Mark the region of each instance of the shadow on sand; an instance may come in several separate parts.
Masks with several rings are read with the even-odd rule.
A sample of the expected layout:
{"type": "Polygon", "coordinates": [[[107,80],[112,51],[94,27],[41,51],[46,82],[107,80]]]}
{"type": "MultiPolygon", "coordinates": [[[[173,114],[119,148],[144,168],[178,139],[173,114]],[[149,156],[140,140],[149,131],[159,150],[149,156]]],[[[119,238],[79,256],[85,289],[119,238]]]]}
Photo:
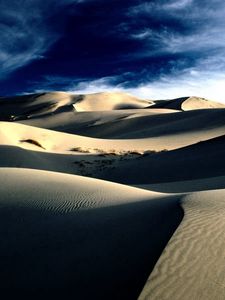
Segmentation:
{"type": "Polygon", "coordinates": [[[39,294],[43,297],[63,294],[65,299],[137,299],[147,279],[166,244],[181,221],[183,216],[183,212],[179,204],[179,196],[146,201],[129,204],[85,210],[73,211],[68,213],[51,211],[47,208],[24,207],[18,203],[11,206],[5,204],[0,206],[0,234],[1,240],[0,253],[1,261],[0,276],[1,290],[18,294],[26,292],[39,294]]]}

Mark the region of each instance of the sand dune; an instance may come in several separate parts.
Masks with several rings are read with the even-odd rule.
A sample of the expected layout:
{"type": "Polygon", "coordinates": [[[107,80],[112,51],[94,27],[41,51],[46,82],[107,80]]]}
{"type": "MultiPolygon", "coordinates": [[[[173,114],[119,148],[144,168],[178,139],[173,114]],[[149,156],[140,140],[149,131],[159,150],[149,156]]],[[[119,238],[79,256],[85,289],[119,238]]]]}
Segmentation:
{"type": "Polygon", "coordinates": [[[109,126],[109,124],[113,125],[121,120],[125,120],[133,118],[138,118],[144,116],[149,116],[167,113],[173,113],[177,111],[166,109],[127,109],[125,110],[118,110],[98,111],[78,112],[74,111],[49,114],[39,117],[31,118],[24,120],[20,120],[19,122],[27,125],[50,129],[70,133],[76,133],[80,132],[85,133],[85,130],[92,128],[94,133],[99,134],[99,131],[97,131],[97,126],[101,125],[106,124],[106,130],[109,126]]]}
{"type": "Polygon", "coordinates": [[[225,298],[224,248],[225,244],[224,202],[225,192],[225,105],[197,97],[186,97],[170,100],[153,101],[140,99],[124,93],[103,93],[84,95],[77,95],[65,92],[49,92],[19,96],[0,98],[0,230],[1,244],[0,248],[1,266],[0,277],[1,287],[9,293],[15,290],[19,293],[25,291],[51,297],[62,293],[62,298],[67,298],[67,294],[76,299],[128,299],[169,300],[192,299],[201,300],[210,299],[221,300],[225,298]]]}
{"type": "Polygon", "coordinates": [[[160,114],[158,113],[152,114],[150,109],[148,114],[140,114],[135,116],[114,120],[107,122],[97,122],[93,124],[83,126],[79,128],[71,126],[70,131],[69,132],[92,137],[112,139],[125,139],[153,137],[169,137],[182,134],[182,140],[189,136],[193,136],[201,135],[203,139],[206,135],[213,137],[212,133],[214,130],[215,136],[222,135],[225,131],[224,121],[225,115],[225,109],[215,109],[210,110],[200,110],[178,113],[164,112],[160,114]]]}
{"type": "Polygon", "coordinates": [[[105,111],[134,108],[143,108],[148,106],[154,102],[151,101],[139,99],[131,95],[124,93],[102,93],[83,95],[78,95],[65,92],[49,92],[47,93],[41,93],[10,97],[0,97],[0,107],[2,111],[0,118],[0,120],[7,121],[27,119],[34,118],[54,113],[59,113],[67,111],[105,111]]]}
{"type": "Polygon", "coordinates": [[[224,254],[225,242],[225,190],[213,191],[194,193],[192,195],[184,197],[183,203],[183,207],[185,211],[185,217],[162,254],[148,280],[139,298],[140,300],[149,299],[155,300],[160,299],[164,300],[168,299],[188,299],[214,299],[221,300],[225,298],[224,274],[225,274],[224,254]]]}
{"type": "Polygon", "coordinates": [[[142,288],[149,274],[165,245],[182,218],[182,210],[178,203],[179,197],[169,197],[165,195],[92,179],[63,174],[25,169],[8,168],[0,168],[0,214],[1,238],[0,257],[5,259],[1,265],[0,280],[4,290],[15,290],[41,293],[45,296],[56,295],[59,291],[78,299],[122,299],[136,299],[142,288]],[[156,229],[160,237],[155,235],[156,229]]]}
{"type": "Polygon", "coordinates": [[[151,108],[165,108],[179,110],[186,111],[200,109],[225,108],[224,104],[213,101],[203,98],[193,96],[191,97],[185,97],[169,100],[161,100],[155,101],[155,104],[151,106],[153,107],[151,108]]]}
{"type": "Polygon", "coordinates": [[[86,95],[80,96],[80,100],[75,102],[74,107],[76,111],[97,111],[118,110],[122,109],[139,108],[148,107],[149,105],[153,103],[154,102],[139,99],[131,95],[117,92],[118,93],[109,93],[105,92],[103,93],[90,94],[86,95]]]}
{"type": "Polygon", "coordinates": [[[223,178],[225,166],[224,153],[224,135],[223,136],[213,139],[173,151],[169,151],[144,154],[113,154],[82,153],[78,151],[71,151],[66,153],[48,152],[37,146],[28,143],[27,149],[19,147],[5,145],[0,146],[0,151],[1,157],[0,162],[0,166],[7,167],[11,167],[15,166],[23,168],[27,168],[40,169],[99,178],[121,183],[135,185],[140,185],[144,188],[149,185],[150,189],[166,192],[186,192],[204,189],[224,188],[224,183],[223,178]],[[7,157],[4,157],[4,153],[7,153],[7,157]],[[139,170],[138,177],[136,171],[139,170]]]}
{"type": "MultiPolygon", "coordinates": [[[[80,147],[94,149],[99,149],[109,151],[114,149],[119,151],[125,150],[129,151],[137,150],[141,151],[148,150],[153,150],[158,151],[165,150],[170,150],[186,146],[204,140],[216,137],[224,134],[225,126],[223,123],[224,114],[225,110],[213,110],[209,113],[203,111],[201,117],[197,114],[194,118],[192,111],[182,119],[181,113],[171,114],[162,114],[162,115],[132,118],[121,122],[117,121],[114,127],[110,121],[105,134],[104,133],[104,128],[107,125],[95,125],[93,129],[97,131],[93,135],[110,135],[111,139],[92,138],[79,135],[69,134],[37,128],[11,122],[1,122],[0,132],[2,136],[1,141],[2,144],[28,146],[19,142],[22,140],[29,139],[37,140],[47,151],[67,151],[74,147],[80,147]],[[119,135],[114,139],[114,135],[113,131],[119,135]],[[203,127],[197,125],[198,119],[200,125],[204,124],[203,127]],[[119,134],[119,128],[121,128],[121,134],[119,134]],[[127,133],[124,132],[127,128],[127,133]]],[[[84,128],[81,132],[85,132],[84,128]]],[[[31,149],[35,149],[33,146],[31,149]]]]}
{"type": "Polygon", "coordinates": [[[206,178],[220,176],[224,176],[225,164],[224,150],[225,146],[225,136],[215,138],[172,151],[166,151],[158,153],[141,156],[133,160],[120,161],[116,168],[110,168],[100,171],[96,170],[97,177],[126,184],[144,184],[164,182],[168,182],[189,180],[206,178]],[[136,170],[139,169],[139,177],[136,176],[136,170]]]}
{"type": "MultiPolygon", "coordinates": [[[[30,94],[21,96],[9,97],[0,97],[0,107],[2,111],[1,113],[0,120],[4,120],[9,121],[24,119],[31,118],[48,114],[55,112],[61,107],[68,107],[72,102],[72,98],[69,93],[59,92],[53,92],[49,93],[44,93],[30,94]]],[[[73,109],[72,105],[70,109],[73,109]]]]}

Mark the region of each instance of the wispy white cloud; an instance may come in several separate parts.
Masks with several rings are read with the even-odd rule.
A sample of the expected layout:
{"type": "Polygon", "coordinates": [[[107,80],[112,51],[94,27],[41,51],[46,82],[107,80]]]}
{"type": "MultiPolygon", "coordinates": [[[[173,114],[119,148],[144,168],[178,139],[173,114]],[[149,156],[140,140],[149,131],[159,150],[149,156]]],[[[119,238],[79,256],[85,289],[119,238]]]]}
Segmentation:
{"type": "Polygon", "coordinates": [[[94,93],[101,92],[109,91],[114,92],[123,90],[123,84],[115,84],[115,83],[120,76],[107,76],[109,77],[105,77],[93,80],[89,80],[81,81],[77,83],[73,83],[73,84],[69,86],[68,91],[78,94],[94,93]]]}
{"type": "MultiPolygon", "coordinates": [[[[115,83],[121,81],[123,76],[120,75],[116,76],[108,76],[96,79],[88,80],[84,78],[75,78],[49,75],[50,76],[44,76],[42,82],[31,82],[32,92],[38,92],[57,90],[66,90],[66,91],[78,94],[89,93],[95,93],[100,91],[104,92],[105,91],[120,91],[123,87],[125,81],[122,81],[122,83],[115,83]]],[[[124,74],[127,75],[127,73],[124,74]]]]}
{"type": "Polygon", "coordinates": [[[63,1],[61,0],[57,1],[49,0],[44,1],[40,0],[23,0],[25,1],[10,0],[10,2],[6,0],[1,0],[0,5],[0,79],[3,78],[13,71],[25,65],[34,60],[43,58],[45,53],[49,48],[57,39],[59,36],[48,23],[48,18],[52,16],[60,7],[72,3],[78,3],[82,0],[67,0],[63,1]]]}
{"type": "Polygon", "coordinates": [[[176,10],[183,9],[192,4],[193,4],[193,0],[177,0],[173,1],[168,1],[168,3],[164,4],[164,8],[168,9],[172,9],[176,10]]]}
{"type": "Polygon", "coordinates": [[[193,52],[200,52],[204,51],[203,55],[208,54],[207,51],[216,49],[218,55],[222,49],[225,53],[225,39],[223,38],[225,34],[225,30],[222,26],[221,28],[209,28],[209,30],[205,30],[199,34],[199,32],[187,34],[182,34],[178,32],[174,32],[167,29],[169,28],[162,28],[161,30],[155,31],[149,28],[142,30],[131,35],[132,38],[140,40],[143,40],[146,46],[144,50],[138,53],[137,56],[141,57],[145,57],[158,56],[166,53],[171,54],[193,52]],[[150,46],[154,44],[154,47],[150,46]]]}
{"type": "Polygon", "coordinates": [[[201,1],[182,0],[162,2],[160,1],[152,2],[145,2],[136,6],[129,8],[128,13],[129,17],[136,17],[144,14],[145,18],[151,18],[151,20],[161,21],[158,26],[154,26],[154,22],[148,22],[153,25],[135,30],[130,35],[130,39],[142,40],[143,44],[143,51],[136,54],[140,57],[146,56],[149,57],[156,55],[160,55],[163,53],[173,53],[201,52],[202,56],[206,54],[201,51],[209,51],[215,49],[223,49],[225,54],[225,42],[224,38],[225,32],[225,21],[224,17],[225,13],[225,3],[221,0],[217,0],[212,6],[210,3],[202,5],[201,1]]]}
{"type": "Polygon", "coordinates": [[[124,83],[114,84],[117,78],[110,77],[106,77],[90,81],[85,81],[75,85],[71,85],[67,90],[71,92],[81,94],[102,92],[103,91],[110,91],[114,92],[117,91],[129,93],[145,99],[168,99],[177,98],[185,96],[198,96],[225,103],[225,75],[221,70],[217,69],[217,72],[214,72],[213,65],[209,66],[213,61],[202,61],[197,68],[189,68],[178,72],[176,71],[171,75],[162,75],[159,79],[148,82],[146,82],[134,87],[125,87],[124,83]],[[205,71],[205,66],[208,62],[209,67],[208,71],[205,71]]]}
{"type": "Polygon", "coordinates": [[[210,73],[205,73],[191,70],[184,72],[178,76],[165,76],[160,78],[160,80],[151,82],[152,83],[143,84],[135,88],[129,90],[129,92],[134,94],[140,97],[152,99],[169,99],[181,97],[186,96],[195,96],[202,97],[221,102],[225,103],[225,74],[221,73],[214,74],[210,73]]]}

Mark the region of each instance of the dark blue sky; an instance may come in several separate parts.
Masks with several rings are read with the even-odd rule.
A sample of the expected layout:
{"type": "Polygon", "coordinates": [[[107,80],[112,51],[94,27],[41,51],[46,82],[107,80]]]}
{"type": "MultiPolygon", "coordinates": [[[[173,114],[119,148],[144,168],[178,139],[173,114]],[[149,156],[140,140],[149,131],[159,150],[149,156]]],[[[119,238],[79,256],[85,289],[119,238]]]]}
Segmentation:
{"type": "Polygon", "coordinates": [[[157,0],[151,1],[127,0],[79,0],[44,0],[0,0],[0,95],[7,95],[47,90],[64,90],[76,92],[95,92],[104,90],[120,90],[130,92],[142,97],[153,98],[169,98],[190,95],[198,95],[225,101],[225,2],[221,0],[204,1],[200,0],[157,0]]]}

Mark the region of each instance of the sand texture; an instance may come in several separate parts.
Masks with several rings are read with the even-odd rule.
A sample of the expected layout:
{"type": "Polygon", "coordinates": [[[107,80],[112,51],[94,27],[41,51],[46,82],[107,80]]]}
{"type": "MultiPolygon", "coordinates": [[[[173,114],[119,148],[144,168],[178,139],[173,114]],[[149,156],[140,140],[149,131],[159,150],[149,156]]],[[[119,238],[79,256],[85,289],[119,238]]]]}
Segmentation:
{"type": "Polygon", "coordinates": [[[225,214],[225,190],[213,191],[194,193],[183,198],[182,205],[184,209],[185,215],[183,220],[165,249],[151,274],[139,299],[141,300],[148,299],[160,299],[164,300],[168,299],[197,299],[216,299],[221,300],[225,298],[225,286],[224,282],[225,276],[225,214]]]}
{"type": "Polygon", "coordinates": [[[13,97],[0,97],[0,288],[9,294],[16,291],[21,297],[24,292],[33,293],[41,298],[60,296],[64,299],[72,299],[147,300],[225,300],[225,115],[225,104],[193,96],[169,100],[140,99],[125,93],[102,93],[81,95],[64,92],[47,92],[13,97]]]}

